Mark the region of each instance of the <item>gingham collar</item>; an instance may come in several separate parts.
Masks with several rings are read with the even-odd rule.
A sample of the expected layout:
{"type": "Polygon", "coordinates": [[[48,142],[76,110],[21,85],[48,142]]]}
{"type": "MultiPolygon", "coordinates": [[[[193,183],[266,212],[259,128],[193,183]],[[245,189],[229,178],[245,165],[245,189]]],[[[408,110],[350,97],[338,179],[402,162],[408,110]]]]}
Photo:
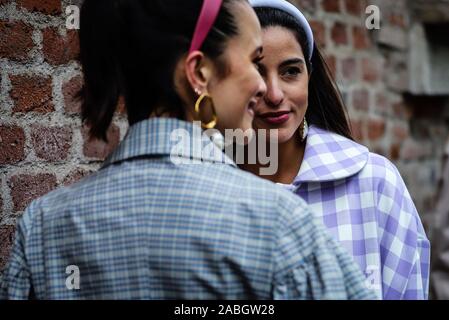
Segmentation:
{"type": "Polygon", "coordinates": [[[298,185],[303,182],[321,182],[334,181],[350,177],[361,171],[367,163],[369,155],[369,150],[364,146],[342,136],[319,128],[315,126],[311,126],[308,135],[306,145],[304,158],[299,172],[292,185],[298,185]]]}
{"type": "Polygon", "coordinates": [[[111,164],[129,159],[141,157],[168,156],[173,156],[179,160],[179,158],[190,159],[194,163],[206,162],[211,163],[224,163],[236,167],[236,164],[224,153],[214,145],[209,137],[204,133],[200,127],[192,123],[171,118],[153,118],[136,123],[130,127],[126,136],[114,152],[105,161],[102,168],[106,167],[111,164]]]}

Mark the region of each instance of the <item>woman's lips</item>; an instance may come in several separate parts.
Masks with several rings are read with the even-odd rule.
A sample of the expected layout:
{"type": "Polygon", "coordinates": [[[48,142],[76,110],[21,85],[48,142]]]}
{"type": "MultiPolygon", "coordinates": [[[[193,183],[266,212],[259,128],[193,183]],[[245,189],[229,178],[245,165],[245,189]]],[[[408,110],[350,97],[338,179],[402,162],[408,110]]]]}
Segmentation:
{"type": "Polygon", "coordinates": [[[282,124],[286,122],[290,119],[290,116],[291,112],[278,112],[276,113],[270,113],[262,114],[258,116],[260,118],[265,122],[272,125],[278,125],[282,124]]]}

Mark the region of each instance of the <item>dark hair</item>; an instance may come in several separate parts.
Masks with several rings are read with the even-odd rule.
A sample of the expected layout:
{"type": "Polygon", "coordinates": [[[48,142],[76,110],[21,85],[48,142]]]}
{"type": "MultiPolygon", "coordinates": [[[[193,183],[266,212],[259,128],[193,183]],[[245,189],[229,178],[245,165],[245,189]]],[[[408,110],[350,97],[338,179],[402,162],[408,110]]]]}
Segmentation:
{"type": "MultiPolygon", "coordinates": [[[[153,113],[168,112],[171,116],[181,119],[186,118],[183,104],[174,87],[174,72],[178,59],[188,51],[202,5],[204,0],[85,0],[81,9],[80,24],[80,59],[84,75],[84,85],[78,96],[82,99],[82,119],[90,128],[90,136],[106,140],[106,132],[110,125],[120,97],[123,96],[130,125],[146,119],[153,113]],[[162,105],[165,109],[159,110],[162,105]]],[[[204,54],[215,61],[220,70],[225,63],[221,56],[229,38],[238,34],[238,29],[231,11],[231,3],[238,0],[224,0],[222,7],[212,29],[205,40],[201,49],[204,54]]]]}
{"type": "MultiPolygon", "coordinates": [[[[351,131],[347,115],[347,110],[345,106],[340,92],[323,57],[315,43],[314,44],[314,50],[311,61],[306,58],[307,69],[311,75],[309,83],[309,106],[306,115],[308,123],[315,125],[321,128],[341,135],[353,140],[351,131]]],[[[278,9],[266,8],[255,8],[256,13],[259,18],[262,28],[273,26],[278,26],[286,28],[292,32],[301,46],[306,57],[307,39],[303,29],[293,16],[278,9]]]]}

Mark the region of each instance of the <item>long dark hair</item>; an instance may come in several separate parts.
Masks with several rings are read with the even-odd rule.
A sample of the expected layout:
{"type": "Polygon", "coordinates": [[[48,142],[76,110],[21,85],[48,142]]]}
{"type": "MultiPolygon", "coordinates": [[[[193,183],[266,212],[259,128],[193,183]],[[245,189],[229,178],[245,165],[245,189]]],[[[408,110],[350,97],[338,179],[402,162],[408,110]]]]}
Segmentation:
{"type": "MultiPolygon", "coordinates": [[[[305,61],[310,75],[309,88],[309,106],[306,114],[306,118],[309,124],[312,124],[325,130],[333,132],[353,140],[351,131],[347,115],[347,110],[344,104],[341,94],[321,53],[315,43],[314,50],[311,61],[305,61]]],[[[278,26],[283,27],[291,31],[295,36],[304,52],[306,54],[307,45],[305,32],[296,20],[289,14],[277,9],[267,8],[254,8],[258,16],[263,29],[271,26],[278,26]]]]}
{"type": "MultiPolygon", "coordinates": [[[[84,76],[84,86],[78,95],[82,101],[82,119],[90,128],[90,136],[106,140],[106,132],[111,123],[120,96],[124,96],[128,118],[130,125],[146,119],[152,114],[160,112],[160,106],[166,108],[162,111],[180,119],[185,119],[185,110],[183,104],[174,87],[174,72],[178,59],[188,51],[198,17],[204,0],[85,0],[81,9],[80,24],[80,59],[84,76]]],[[[216,63],[219,70],[225,68],[222,54],[229,38],[238,34],[238,29],[231,11],[231,3],[238,0],[224,0],[218,16],[201,49],[204,53],[216,63]]]]}

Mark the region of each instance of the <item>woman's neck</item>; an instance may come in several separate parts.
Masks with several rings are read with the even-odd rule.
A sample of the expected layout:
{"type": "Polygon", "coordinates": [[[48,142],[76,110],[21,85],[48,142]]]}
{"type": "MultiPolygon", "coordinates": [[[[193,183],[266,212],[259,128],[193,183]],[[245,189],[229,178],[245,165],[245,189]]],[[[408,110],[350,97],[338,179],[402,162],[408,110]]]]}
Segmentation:
{"type": "Polygon", "coordinates": [[[296,133],[293,137],[284,143],[278,145],[278,156],[270,155],[270,159],[278,159],[278,169],[276,173],[272,175],[260,175],[260,169],[265,167],[259,163],[253,164],[246,164],[240,165],[240,168],[244,170],[276,183],[291,184],[297,175],[301,166],[304,157],[306,141],[302,142],[296,133]]]}

